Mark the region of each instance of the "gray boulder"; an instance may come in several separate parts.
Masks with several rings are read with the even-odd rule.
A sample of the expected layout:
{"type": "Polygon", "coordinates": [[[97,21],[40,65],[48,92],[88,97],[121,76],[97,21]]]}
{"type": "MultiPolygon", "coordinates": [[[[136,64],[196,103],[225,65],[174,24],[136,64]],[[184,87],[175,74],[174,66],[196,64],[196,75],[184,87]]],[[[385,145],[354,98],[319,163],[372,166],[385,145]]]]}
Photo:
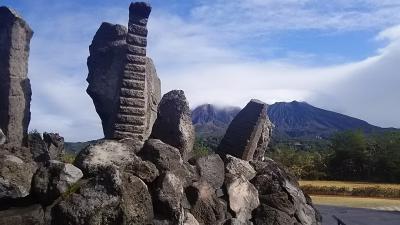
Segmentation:
{"type": "Polygon", "coordinates": [[[41,205],[37,204],[31,206],[16,208],[11,208],[7,210],[1,211],[0,212],[0,224],[5,225],[43,225],[45,224],[44,219],[44,213],[41,205]]]}
{"type": "Polygon", "coordinates": [[[223,225],[252,225],[254,224],[250,221],[242,221],[235,218],[230,218],[232,219],[227,219],[229,220],[225,221],[223,225]]]}
{"type": "Polygon", "coordinates": [[[225,168],[227,173],[237,176],[243,176],[248,180],[250,180],[255,177],[256,173],[256,172],[249,162],[244,160],[239,159],[230,155],[226,155],[225,160],[225,168]]]}
{"type": "Polygon", "coordinates": [[[186,211],[185,218],[183,225],[200,225],[198,221],[196,219],[191,213],[187,212],[186,211]]]}
{"type": "Polygon", "coordinates": [[[269,143],[270,143],[272,134],[273,126],[272,122],[269,120],[268,115],[263,125],[261,133],[260,138],[257,143],[257,146],[254,153],[253,159],[262,161],[263,160],[265,156],[265,152],[267,151],[269,143]]]}
{"type": "Polygon", "coordinates": [[[44,132],[43,135],[43,140],[46,144],[46,145],[50,159],[53,160],[60,160],[64,154],[64,138],[62,137],[57,133],[48,133],[44,132]]]}
{"type": "Polygon", "coordinates": [[[318,213],[313,206],[311,201],[306,199],[306,195],[302,192],[296,179],[272,160],[266,157],[265,161],[255,161],[251,162],[257,173],[256,177],[251,181],[258,190],[261,204],[254,214],[254,220],[255,224],[262,224],[263,219],[269,217],[268,221],[276,221],[277,224],[294,224],[294,220],[296,224],[309,225],[313,225],[320,224],[320,218],[318,213]]]}
{"type": "Polygon", "coordinates": [[[151,136],[152,138],[159,139],[165,143],[175,147],[180,151],[182,158],[186,161],[192,156],[192,152],[195,138],[194,129],[191,118],[191,111],[188,103],[183,91],[179,90],[174,90],[167,93],[163,96],[159,105],[158,110],[157,118],[154,124],[153,129],[151,136]]]}
{"type": "Polygon", "coordinates": [[[235,213],[235,217],[240,221],[245,222],[252,218],[252,211],[258,207],[260,203],[259,201],[259,197],[257,189],[246,179],[242,176],[236,177],[238,176],[232,176],[228,177],[227,176],[226,187],[229,199],[229,206],[231,210],[235,213]]]}
{"type": "Polygon", "coordinates": [[[156,187],[154,197],[155,195],[155,203],[154,208],[158,217],[168,219],[173,223],[177,223],[181,220],[183,211],[182,210],[182,201],[184,193],[182,181],[176,176],[172,172],[168,172],[159,177],[159,181],[156,187]]]}
{"type": "Polygon", "coordinates": [[[31,186],[31,181],[34,174],[36,170],[36,163],[28,161],[24,161],[20,158],[10,154],[6,154],[4,155],[0,155],[0,199],[13,199],[25,197],[29,194],[31,186]]]}
{"type": "Polygon", "coordinates": [[[267,120],[267,116],[266,109],[267,105],[259,100],[251,100],[237,115],[233,120],[229,126],[217,150],[218,153],[223,155],[228,154],[247,161],[252,160],[260,139],[262,139],[263,129],[267,120]]]}
{"type": "Polygon", "coordinates": [[[196,165],[200,175],[200,179],[201,179],[209,183],[214,189],[218,189],[222,187],[223,183],[224,183],[225,175],[224,163],[220,156],[216,154],[212,154],[212,155],[203,156],[196,161],[196,165]]]}
{"type": "Polygon", "coordinates": [[[5,144],[7,139],[2,130],[0,128],[0,145],[1,145],[5,144]]]}
{"type": "Polygon", "coordinates": [[[138,154],[145,160],[150,161],[155,164],[159,171],[173,171],[179,169],[183,166],[183,161],[181,157],[180,153],[178,149],[167,144],[166,144],[160,140],[154,139],[150,139],[145,142],[144,148],[138,154]]]}
{"type": "Polygon", "coordinates": [[[190,212],[196,219],[200,224],[211,225],[219,224],[226,220],[227,209],[226,204],[222,199],[217,198],[214,188],[207,182],[203,181],[194,183],[185,189],[185,192],[190,205],[190,212]]]}
{"type": "Polygon", "coordinates": [[[45,205],[49,205],[60,196],[65,193],[76,183],[83,177],[83,172],[76,167],[70,164],[66,164],[58,161],[53,160],[48,163],[48,166],[41,166],[36,172],[33,178],[32,183],[32,194],[36,197],[38,201],[45,205]]]}
{"type": "Polygon", "coordinates": [[[133,156],[132,161],[128,162],[124,169],[125,171],[134,175],[138,177],[144,181],[144,182],[149,183],[153,182],[159,175],[159,172],[157,168],[154,164],[149,161],[144,161],[140,158],[136,156],[133,156]]]}
{"type": "Polygon", "coordinates": [[[33,32],[27,23],[12,9],[2,6],[0,9],[0,128],[5,133],[8,143],[18,145],[25,144],[28,126],[30,121],[30,113],[31,89],[30,82],[27,76],[28,70],[28,62],[30,46],[30,42],[33,32]]]}
{"type": "Polygon", "coordinates": [[[54,206],[51,212],[52,224],[62,225],[77,224],[96,224],[109,225],[120,224],[124,225],[131,224],[150,224],[153,218],[153,208],[150,194],[147,187],[144,182],[137,177],[128,173],[125,173],[113,166],[104,167],[99,171],[98,175],[93,177],[86,182],[83,182],[78,191],[70,194],[64,198],[54,206]]]}
{"type": "Polygon", "coordinates": [[[134,155],[133,151],[131,146],[121,141],[107,140],[102,140],[88,146],[80,152],[77,156],[75,160],[74,165],[81,169],[85,176],[94,176],[98,174],[101,169],[111,166],[114,166],[118,168],[122,168],[126,166],[130,161],[133,161],[134,155]]]}
{"type": "Polygon", "coordinates": [[[31,153],[34,161],[42,164],[48,162],[50,159],[50,155],[47,148],[46,144],[43,140],[41,134],[37,132],[33,132],[28,135],[28,146],[31,153]]]}

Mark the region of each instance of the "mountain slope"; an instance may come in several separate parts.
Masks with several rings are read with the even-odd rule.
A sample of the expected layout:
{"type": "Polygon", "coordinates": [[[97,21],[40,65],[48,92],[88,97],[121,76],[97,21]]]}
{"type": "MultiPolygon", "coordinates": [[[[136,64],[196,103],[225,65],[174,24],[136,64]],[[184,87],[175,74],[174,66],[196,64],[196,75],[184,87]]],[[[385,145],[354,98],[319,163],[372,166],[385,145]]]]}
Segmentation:
{"type": "MultiPolygon", "coordinates": [[[[275,125],[274,136],[279,138],[302,139],[315,139],[326,138],[339,131],[354,130],[361,130],[367,133],[379,132],[387,129],[372,125],[362,120],[334,112],[318,108],[304,102],[293,101],[289,103],[283,102],[276,103],[269,106],[267,112],[271,122],[275,125]]],[[[192,111],[192,120],[195,127],[197,136],[201,137],[208,136],[222,136],[232,120],[241,109],[232,107],[221,108],[208,104],[199,106],[192,111]]]]}

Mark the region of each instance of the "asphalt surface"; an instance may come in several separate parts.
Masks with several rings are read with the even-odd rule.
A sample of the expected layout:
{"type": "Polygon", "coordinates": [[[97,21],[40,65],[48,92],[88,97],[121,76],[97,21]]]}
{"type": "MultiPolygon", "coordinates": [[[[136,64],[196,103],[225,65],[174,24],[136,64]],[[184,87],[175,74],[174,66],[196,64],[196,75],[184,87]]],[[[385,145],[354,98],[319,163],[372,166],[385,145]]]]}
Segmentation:
{"type": "Polygon", "coordinates": [[[400,225],[400,211],[385,211],[368,209],[343,207],[320,205],[315,205],[320,212],[323,218],[322,225],[338,225],[338,222],[332,217],[335,216],[343,221],[347,225],[400,225]]]}

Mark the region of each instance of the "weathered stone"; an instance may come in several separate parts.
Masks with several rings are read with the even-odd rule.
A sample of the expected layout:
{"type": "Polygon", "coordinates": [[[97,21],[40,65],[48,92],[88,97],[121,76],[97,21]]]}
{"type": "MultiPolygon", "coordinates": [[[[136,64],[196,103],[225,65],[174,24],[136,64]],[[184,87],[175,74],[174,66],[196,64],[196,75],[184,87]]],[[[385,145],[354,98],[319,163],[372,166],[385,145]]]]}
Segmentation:
{"type": "Polygon", "coordinates": [[[36,205],[26,206],[28,207],[15,208],[7,209],[9,210],[0,211],[0,224],[5,225],[44,225],[44,213],[41,205],[37,204],[36,205]]]}
{"type": "Polygon", "coordinates": [[[167,172],[160,177],[157,186],[155,190],[155,203],[154,207],[157,214],[163,218],[167,218],[170,220],[177,222],[181,218],[182,208],[182,200],[184,192],[183,187],[182,181],[176,176],[172,172],[167,172]]]}
{"type": "Polygon", "coordinates": [[[150,161],[155,164],[157,168],[161,171],[173,171],[182,167],[183,163],[179,150],[167,144],[166,144],[159,140],[155,139],[150,139],[146,141],[146,142],[143,148],[140,152],[140,156],[145,160],[150,161]]]}
{"type": "Polygon", "coordinates": [[[259,201],[259,197],[257,189],[247,180],[242,176],[236,177],[238,176],[227,177],[227,183],[226,187],[229,198],[229,204],[230,208],[235,214],[237,219],[244,222],[249,220],[252,218],[251,214],[254,209],[258,207],[260,203],[259,201]]]}
{"type": "Polygon", "coordinates": [[[276,209],[264,204],[261,204],[253,213],[253,218],[254,225],[263,225],[267,224],[280,225],[297,225],[299,224],[296,219],[279,210],[276,209]]]}
{"type": "Polygon", "coordinates": [[[149,161],[144,161],[140,158],[134,155],[132,161],[128,162],[128,163],[125,168],[125,171],[134,175],[146,182],[149,183],[153,182],[159,175],[159,172],[155,165],[149,161]]]}
{"type": "Polygon", "coordinates": [[[83,177],[83,172],[76,167],[70,164],[66,164],[55,160],[51,160],[47,166],[41,166],[36,172],[33,178],[32,183],[32,194],[36,197],[38,201],[45,205],[49,205],[56,199],[64,193],[65,193],[76,183],[83,177]]]}
{"type": "Polygon", "coordinates": [[[138,178],[128,173],[121,172],[114,166],[102,167],[97,176],[93,177],[83,184],[76,193],[72,193],[54,206],[51,213],[53,219],[52,224],[62,225],[77,224],[94,224],[111,225],[120,224],[124,225],[131,224],[150,224],[153,218],[153,211],[151,197],[145,184],[138,178]]]}
{"type": "MultiPolygon", "coordinates": [[[[139,136],[145,140],[149,137],[157,114],[157,107],[161,97],[161,85],[152,60],[146,56],[146,48],[127,44],[127,37],[128,31],[123,25],[115,25],[107,23],[103,23],[100,27],[95,36],[89,49],[90,53],[88,61],[89,74],[87,80],[89,84],[87,92],[92,98],[98,113],[102,121],[104,134],[106,138],[113,138],[115,130],[124,130],[128,132],[141,133],[139,136]],[[144,122],[145,126],[140,127],[130,123],[116,124],[117,114],[126,115],[136,115],[145,116],[144,122]],[[145,61],[145,65],[132,64],[126,61],[126,55],[128,51],[128,56],[143,57],[145,61]],[[127,98],[119,93],[122,89],[128,93],[140,91],[143,96],[140,98],[127,98]]],[[[137,28],[132,31],[133,33],[140,32],[139,29],[147,31],[146,27],[135,25],[129,25],[137,28]]],[[[128,135],[131,138],[136,135],[128,135]]],[[[142,147],[139,143],[138,148],[142,147]]]]}
{"type": "Polygon", "coordinates": [[[195,135],[194,134],[194,128],[191,119],[191,112],[190,108],[183,91],[179,90],[174,90],[169,92],[163,96],[159,105],[158,110],[157,118],[154,124],[152,132],[151,137],[162,140],[162,141],[179,149],[183,159],[186,161],[192,156],[192,150],[193,148],[195,135]]]}
{"type": "Polygon", "coordinates": [[[262,204],[256,211],[254,215],[255,220],[255,224],[265,224],[261,222],[267,217],[269,217],[267,221],[277,221],[276,224],[294,224],[290,221],[295,221],[299,224],[306,225],[312,225],[319,224],[319,215],[313,207],[312,202],[305,197],[298,184],[297,180],[272,160],[266,157],[265,161],[255,161],[251,162],[257,173],[256,177],[251,181],[258,190],[260,196],[260,200],[262,204]]]}
{"type": "Polygon", "coordinates": [[[33,159],[35,162],[44,163],[50,160],[50,155],[47,149],[46,143],[44,142],[40,133],[36,132],[33,132],[28,135],[28,146],[32,155],[33,159]]]}
{"type": "Polygon", "coordinates": [[[235,218],[230,218],[232,219],[229,219],[226,221],[225,222],[223,225],[253,225],[253,223],[249,221],[242,221],[235,218]]]}
{"type": "Polygon", "coordinates": [[[202,156],[204,157],[199,158],[196,162],[197,169],[199,170],[200,178],[201,179],[209,183],[214,189],[218,189],[222,187],[223,183],[224,183],[225,175],[224,163],[220,156],[216,154],[211,154],[213,155],[202,156]]]}
{"type": "Polygon", "coordinates": [[[272,122],[269,120],[268,115],[263,125],[262,130],[260,137],[260,138],[257,143],[257,147],[255,150],[253,158],[255,160],[263,160],[265,156],[265,152],[266,152],[271,139],[273,126],[272,122]]]}
{"type": "Polygon", "coordinates": [[[200,225],[198,221],[196,219],[191,213],[187,212],[185,215],[185,220],[183,224],[184,225],[200,225]]]}
{"type": "Polygon", "coordinates": [[[57,133],[48,133],[44,132],[43,135],[43,140],[46,144],[47,149],[51,160],[60,160],[62,157],[64,153],[64,138],[62,137],[57,133]]]}
{"type": "Polygon", "coordinates": [[[7,139],[2,130],[0,128],[0,145],[1,145],[5,144],[7,139]]]}
{"type": "Polygon", "coordinates": [[[13,155],[4,154],[6,155],[0,155],[0,199],[8,199],[21,198],[26,196],[29,194],[31,186],[31,181],[34,173],[36,169],[36,164],[32,162],[25,161],[13,155]]]}
{"type": "Polygon", "coordinates": [[[247,180],[251,180],[256,174],[256,172],[249,162],[244,160],[239,159],[230,155],[226,155],[225,160],[225,164],[226,172],[236,176],[244,176],[247,180]]]}
{"type": "Polygon", "coordinates": [[[197,220],[200,224],[211,225],[219,224],[226,219],[226,210],[227,212],[226,204],[223,203],[223,200],[216,198],[215,191],[212,186],[208,183],[203,181],[204,182],[196,182],[187,188],[185,190],[186,195],[189,202],[191,206],[190,212],[197,220]]]}
{"type": "Polygon", "coordinates": [[[30,82],[27,76],[28,70],[28,61],[30,46],[29,47],[33,32],[27,23],[13,10],[3,6],[0,9],[0,127],[7,137],[7,143],[18,145],[24,144],[26,139],[27,131],[30,120],[30,113],[31,89],[30,82]]]}
{"type": "Polygon", "coordinates": [[[88,146],[79,153],[75,160],[74,165],[81,169],[86,176],[94,176],[99,173],[98,170],[110,166],[115,166],[118,168],[126,166],[129,162],[133,160],[133,151],[131,147],[127,144],[121,141],[107,140],[102,140],[88,146]]]}
{"type": "Polygon", "coordinates": [[[224,137],[223,137],[217,151],[220,154],[229,154],[247,161],[252,160],[259,141],[263,132],[263,128],[267,119],[266,108],[266,104],[258,100],[251,100],[238,114],[233,120],[229,126],[224,137]]]}

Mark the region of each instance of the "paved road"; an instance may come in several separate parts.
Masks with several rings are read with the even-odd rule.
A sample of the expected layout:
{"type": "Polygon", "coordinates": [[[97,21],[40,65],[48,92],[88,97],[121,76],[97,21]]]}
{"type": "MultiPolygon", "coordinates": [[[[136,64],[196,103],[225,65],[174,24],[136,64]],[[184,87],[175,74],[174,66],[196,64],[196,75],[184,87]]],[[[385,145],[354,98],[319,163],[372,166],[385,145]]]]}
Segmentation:
{"type": "Polygon", "coordinates": [[[334,215],[341,219],[347,225],[400,225],[400,212],[390,211],[383,211],[367,209],[342,207],[317,205],[318,210],[319,210],[323,217],[323,225],[337,225],[337,222],[333,219],[332,215],[334,215]]]}

